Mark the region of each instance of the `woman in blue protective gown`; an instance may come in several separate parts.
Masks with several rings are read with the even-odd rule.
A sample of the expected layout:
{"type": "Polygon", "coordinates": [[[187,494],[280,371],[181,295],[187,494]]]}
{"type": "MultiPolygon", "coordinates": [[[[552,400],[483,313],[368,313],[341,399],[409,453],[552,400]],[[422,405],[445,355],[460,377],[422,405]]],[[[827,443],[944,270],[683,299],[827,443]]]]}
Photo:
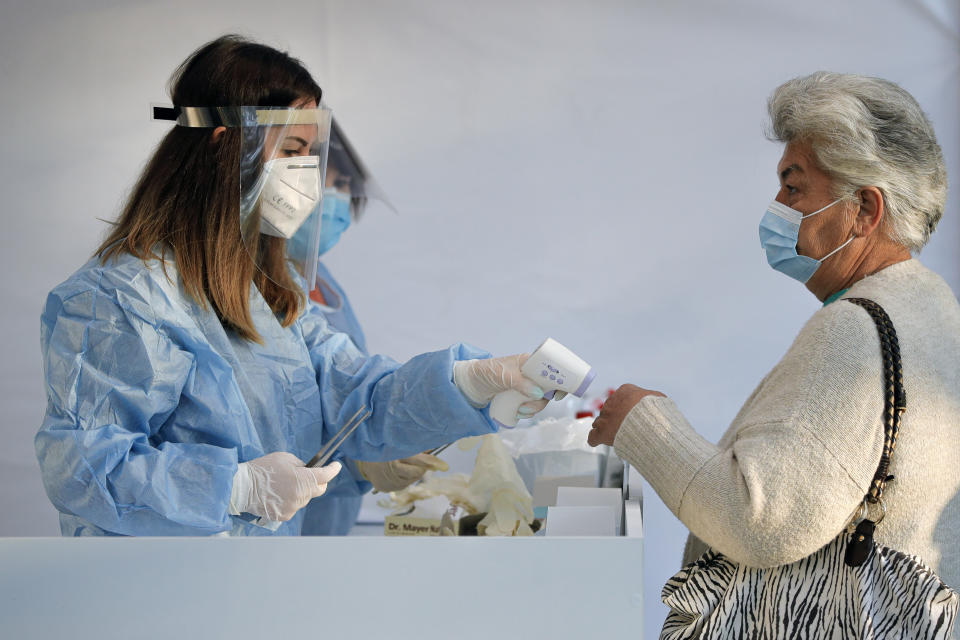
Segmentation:
{"type": "MultiPolygon", "coordinates": [[[[59,512],[63,535],[299,535],[305,504],[322,494],[341,466],[336,462],[316,470],[303,465],[353,416],[367,416],[339,449],[340,457],[376,461],[398,460],[456,439],[496,429],[483,408],[496,393],[513,388],[530,396],[527,412],[543,408],[542,391],[519,373],[525,356],[494,358],[462,343],[400,363],[381,355],[368,356],[348,335],[332,329],[320,307],[305,295],[305,281],[288,272],[282,235],[291,217],[252,244],[242,233],[238,195],[249,193],[249,167],[262,179],[269,163],[286,169],[318,166],[309,135],[286,135],[277,145],[288,158],[267,152],[257,117],[279,113],[296,123],[317,109],[321,91],[299,62],[276,50],[229,35],[199,48],[177,71],[170,83],[178,121],[148,162],[117,224],[93,258],[49,294],[41,319],[41,341],[48,405],[35,445],[47,494],[59,512]],[[244,120],[247,108],[230,105],[255,105],[254,121],[244,120]],[[285,147],[295,139],[303,143],[303,150],[285,147]],[[261,147],[251,154],[251,139],[261,147]],[[303,289],[282,286],[290,280],[303,289]]],[[[281,204],[297,214],[311,194],[302,179],[281,204]]],[[[290,184],[270,186],[276,196],[290,184]]]]}
{"type": "MultiPolygon", "coordinates": [[[[347,535],[354,525],[361,507],[362,497],[372,487],[352,461],[344,461],[344,469],[329,483],[326,493],[322,496],[314,499],[304,508],[303,535],[347,535]]],[[[343,289],[321,262],[317,274],[319,289],[324,301],[317,303],[332,328],[347,334],[358,348],[366,353],[365,336],[343,289]]]]}
{"type": "MultiPolygon", "coordinates": [[[[372,488],[383,491],[399,490],[418,480],[430,469],[446,469],[445,463],[429,454],[422,453],[406,459],[382,462],[365,462],[343,459],[343,470],[330,482],[324,495],[311,501],[305,509],[301,535],[347,535],[357,521],[364,495],[372,488]]],[[[322,215],[318,253],[321,257],[332,249],[352,223],[362,217],[370,199],[379,199],[385,205],[392,208],[362,160],[337,123],[333,119],[327,163],[322,211],[310,215],[322,215]]],[[[345,292],[322,261],[317,263],[316,288],[309,294],[333,329],[347,334],[362,352],[367,352],[364,333],[345,292]]],[[[304,234],[298,233],[294,240],[305,243],[304,234]]]]}

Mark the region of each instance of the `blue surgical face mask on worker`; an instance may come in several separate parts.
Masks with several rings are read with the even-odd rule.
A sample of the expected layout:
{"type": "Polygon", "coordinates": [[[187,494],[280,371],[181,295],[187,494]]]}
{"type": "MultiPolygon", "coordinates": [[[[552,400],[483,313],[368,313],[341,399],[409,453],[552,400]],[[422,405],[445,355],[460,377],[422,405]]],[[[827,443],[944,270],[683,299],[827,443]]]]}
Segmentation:
{"type": "Polygon", "coordinates": [[[350,196],[342,193],[333,188],[328,188],[324,190],[322,202],[322,217],[320,235],[320,242],[318,252],[321,256],[331,249],[339,240],[341,235],[351,224],[351,201],[350,196]]]}
{"type": "Polygon", "coordinates": [[[839,203],[840,198],[818,210],[806,215],[775,200],[769,205],[759,225],[759,234],[762,248],[766,251],[767,260],[771,267],[803,283],[807,282],[825,260],[845,247],[855,238],[852,234],[849,239],[822,258],[817,259],[797,254],[797,244],[801,220],[814,216],[839,203]]]}
{"type": "MultiPolygon", "coordinates": [[[[351,225],[351,203],[350,196],[343,194],[332,188],[328,188],[323,191],[322,203],[319,213],[322,217],[319,234],[318,255],[322,255],[331,249],[339,240],[343,232],[351,225]]],[[[290,242],[306,245],[309,241],[307,235],[312,228],[310,224],[304,224],[290,242]]],[[[310,216],[318,215],[318,211],[314,209],[310,216]]]]}

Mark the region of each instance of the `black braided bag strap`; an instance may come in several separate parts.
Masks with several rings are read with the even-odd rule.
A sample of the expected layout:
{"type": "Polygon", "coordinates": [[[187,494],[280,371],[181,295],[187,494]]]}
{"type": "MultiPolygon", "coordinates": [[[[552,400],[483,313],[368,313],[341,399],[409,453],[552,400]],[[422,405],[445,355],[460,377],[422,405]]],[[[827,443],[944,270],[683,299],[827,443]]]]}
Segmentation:
{"type": "Polygon", "coordinates": [[[902,368],[898,339],[890,318],[880,305],[868,299],[858,298],[845,299],[862,307],[870,314],[876,325],[879,334],[885,380],[884,389],[884,405],[885,439],[881,459],[865,500],[871,503],[879,502],[888,479],[888,470],[899,433],[902,415],[906,408],[906,394],[903,387],[902,368]]]}
{"type": "MultiPolygon", "coordinates": [[[[890,318],[880,305],[870,299],[856,298],[844,299],[860,306],[868,312],[875,323],[879,334],[884,374],[884,422],[885,436],[882,454],[877,470],[865,499],[864,505],[881,503],[882,494],[888,481],[892,479],[888,472],[892,456],[897,442],[903,413],[906,409],[906,395],[903,387],[902,368],[898,339],[890,318]]],[[[862,519],[851,537],[845,554],[845,564],[854,567],[862,565],[870,552],[875,527],[883,517],[884,510],[878,519],[872,521],[868,516],[862,519]]]]}

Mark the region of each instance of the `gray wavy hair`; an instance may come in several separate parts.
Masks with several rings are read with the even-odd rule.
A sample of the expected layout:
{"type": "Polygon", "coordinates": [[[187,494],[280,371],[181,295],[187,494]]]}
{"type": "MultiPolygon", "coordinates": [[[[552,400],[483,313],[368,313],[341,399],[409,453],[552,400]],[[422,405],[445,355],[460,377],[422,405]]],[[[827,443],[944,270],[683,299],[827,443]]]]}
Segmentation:
{"type": "Polygon", "coordinates": [[[819,164],[834,180],[835,197],[853,201],[858,188],[875,185],[883,194],[886,213],[886,234],[912,251],[918,251],[926,244],[942,216],[946,199],[947,179],[943,157],[931,124],[914,98],[895,83],[877,78],[820,71],[811,75],[795,78],[777,87],[767,103],[772,126],[767,135],[773,140],[786,143],[795,141],[809,143],[819,164]]]}

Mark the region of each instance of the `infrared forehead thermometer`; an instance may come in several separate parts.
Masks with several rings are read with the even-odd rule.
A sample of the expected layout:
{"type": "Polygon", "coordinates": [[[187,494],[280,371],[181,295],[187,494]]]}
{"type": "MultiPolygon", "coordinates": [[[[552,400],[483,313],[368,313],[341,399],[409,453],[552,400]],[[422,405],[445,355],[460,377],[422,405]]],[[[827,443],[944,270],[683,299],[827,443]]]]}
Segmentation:
{"type": "MultiPolygon", "coordinates": [[[[534,382],[544,390],[546,398],[552,399],[556,391],[561,391],[581,397],[595,378],[596,372],[590,365],[564,346],[551,338],[547,338],[530,356],[521,369],[523,375],[534,382]]],[[[517,426],[517,413],[520,405],[531,399],[515,389],[497,394],[490,403],[490,416],[499,426],[510,428],[517,426]]]]}

